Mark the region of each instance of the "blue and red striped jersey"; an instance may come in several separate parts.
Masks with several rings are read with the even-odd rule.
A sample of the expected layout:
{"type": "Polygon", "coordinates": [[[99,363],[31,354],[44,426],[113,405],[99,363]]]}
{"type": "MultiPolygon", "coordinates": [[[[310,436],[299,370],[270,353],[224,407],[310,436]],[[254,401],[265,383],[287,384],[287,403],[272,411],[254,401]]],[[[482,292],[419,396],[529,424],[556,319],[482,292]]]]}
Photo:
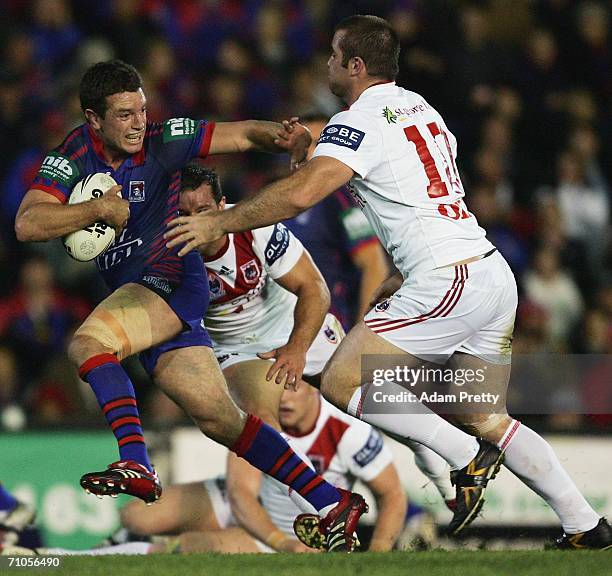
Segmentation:
{"type": "Polygon", "coordinates": [[[67,202],[73,186],[87,175],[102,172],[109,174],[122,186],[121,196],[130,202],[130,216],[126,227],[110,248],[96,259],[96,264],[108,286],[113,289],[128,282],[136,281],[146,274],[165,278],[171,282],[179,282],[183,271],[183,261],[177,256],[178,248],[167,250],[163,236],[168,222],[177,215],[181,169],[190,159],[207,156],[215,123],[178,117],[161,123],[147,123],[143,147],[139,153],[128,157],[116,171],[104,161],[102,142],[87,124],[80,125],[69,134],[62,144],[47,155],[31,187],[52,194],[63,203],[67,202]]]}

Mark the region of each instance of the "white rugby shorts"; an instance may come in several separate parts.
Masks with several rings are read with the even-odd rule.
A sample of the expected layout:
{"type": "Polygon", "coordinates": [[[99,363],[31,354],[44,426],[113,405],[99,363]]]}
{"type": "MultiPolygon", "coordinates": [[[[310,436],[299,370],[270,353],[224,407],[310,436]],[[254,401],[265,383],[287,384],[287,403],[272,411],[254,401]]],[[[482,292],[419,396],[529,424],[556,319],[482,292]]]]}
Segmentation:
{"type": "MultiPolygon", "coordinates": [[[[326,363],[337,348],[345,333],[338,319],[332,314],[328,313],[316,337],[308,351],[306,359],[306,365],[304,371],[304,376],[313,376],[321,373],[326,363]]],[[[272,338],[268,340],[245,345],[238,350],[235,345],[230,349],[224,349],[222,344],[215,346],[215,354],[222,370],[241,362],[259,359],[257,352],[267,352],[286,344],[288,337],[284,336],[276,339],[272,338]]]]}
{"type": "Polygon", "coordinates": [[[496,251],[481,259],[467,264],[442,268],[408,277],[397,292],[373,308],[365,317],[364,321],[373,332],[410,354],[427,361],[443,363],[456,351],[473,355],[491,363],[510,364],[512,336],[518,299],[516,281],[507,261],[496,251]]]}

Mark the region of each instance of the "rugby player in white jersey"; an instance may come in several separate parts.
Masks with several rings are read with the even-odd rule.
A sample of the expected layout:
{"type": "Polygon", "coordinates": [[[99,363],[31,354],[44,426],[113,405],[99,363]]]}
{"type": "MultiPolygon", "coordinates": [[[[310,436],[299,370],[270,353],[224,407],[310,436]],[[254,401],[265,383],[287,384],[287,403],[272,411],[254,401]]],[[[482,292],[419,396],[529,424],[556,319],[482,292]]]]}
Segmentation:
{"type": "MultiPolygon", "coordinates": [[[[32,550],[7,547],[7,553],[57,555],[144,554],[168,551],[186,553],[208,552],[235,553],[285,552],[300,553],[313,551],[294,537],[293,523],[300,510],[289,495],[287,487],[229,453],[228,468],[234,480],[222,476],[197,482],[171,485],[165,488],[163,498],[153,507],[134,501],[121,508],[121,529],[108,540],[111,546],[89,550],[42,549],[32,550]],[[162,535],[168,538],[155,538],[153,544],[133,540],[162,535]]],[[[284,390],[281,402],[280,423],[289,443],[326,478],[343,488],[350,489],[357,479],[364,482],[373,493],[377,506],[377,518],[368,550],[382,552],[392,550],[404,523],[407,502],[389,448],[385,445],[381,434],[369,425],[345,414],[324,400],[314,388],[305,385],[296,390],[284,390]]]]}
{"type": "MultiPolygon", "coordinates": [[[[279,430],[278,409],[283,388],[294,384],[304,376],[314,382],[344,335],[342,327],[333,315],[327,313],[330,301],[329,292],[323,278],[299,240],[282,223],[273,226],[226,235],[216,241],[199,247],[206,268],[210,290],[210,300],[204,321],[213,343],[215,353],[235,401],[242,407],[249,407],[263,420],[279,430]]],[[[182,169],[179,203],[179,214],[189,215],[225,210],[226,203],[218,176],[214,170],[192,161],[182,169]]]]}
{"type": "MultiPolygon", "coordinates": [[[[324,396],[338,407],[400,438],[409,438],[424,443],[446,459],[455,470],[457,508],[449,529],[457,534],[475,518],[482,504],[486,485],[502,462],[555,510],[565,531],[557,545],[566,548],[609,548],[612,544],[612,528],[585,500],[546,441],[507,414],[504,407],[510,371],[511,343],[517,301],[516,282],[506,262],[490,243],[465,204],[463,187],[456,167],[457,145],[441,117],[420,95],[397,86],[394,81],[398,70],[399,42],[396,34],[385,20],[372,16],[351,16],[336,26],[328,68],[330,90],[343,99],[349,108],[333,117],[320,138],[313,159],[291,176],[267,186],[256,195],[219,214],[174,219],[166,236],[170,246],[183,244],[181,254],[230,232],[268,225],[296,215],[349,182],[365,214],[399,270],[378,291],[379,304],[350,332],[324,370],[320,387],[324,396]],[[452,369],[484,369],[485,379],[467,384],[466,391],[499,394],[502,400],[494,410],[466,410],[453,416],[455,421],[478,442],[422,405],[420,414],[363,413],[361,359],[366,354],[403,355],[402,364],[416,368],[428,361],[443,362],[452,369]]],[[[386,387],[405,392],[400,385],[387,382],[386,387]]]]}
{"type": "MultiPolygon", "coordinates": [[[[300,511],[283,485],[249,465],[243,466],[239,459],[228,455],[228,470],[234,479],[219,478],[169,487],[162,501],[154,508],[130,502],[121,512],[121,523],[130,533],[142,536],[158,534],[180,534],[180,551],[185,552],[305,552],[310,550],[293,537],[293,521],[300,511]]],[[[345,414],[321,398],[319,392],[310,386],[301,386],[297,391],[285,390],[281,401],[280,424],[292,447],[308,458],[321,475],[348,490],[358,478],[371,489],[376,499],[378,514],[369,551],[390,551],[403,527],[406,508],[406,499],[389,449],[385,446],[381,434],[370,426],[345,414]]]]}
{"type": "MultiPolygon", "coordinates": [[[[329,292],[318,270],[299,240],[281,224],[255,230],[225,235],[217,241],[199,247],[209,279],[210,301],[204,321],[231,394],[239,405],[280,430],[279,405],[284,387],[292,386],[303,377],[312,384],[318,385],[321,372],[345,335],[337,319],[326,311],[329,305],[329,292]],[[275,383],[268,382],[274,377],[275,383]]],[[[186,165],[181,172],[179,211],[185,215],[226,210],[226,202],[217,173],[194,160],[186,165]]],[[[421,443],[409,442],[417,466],[434,484],[450,509],[455,507],[453,490],[448,477],[448,466],[442,458],[421,443]]]]}

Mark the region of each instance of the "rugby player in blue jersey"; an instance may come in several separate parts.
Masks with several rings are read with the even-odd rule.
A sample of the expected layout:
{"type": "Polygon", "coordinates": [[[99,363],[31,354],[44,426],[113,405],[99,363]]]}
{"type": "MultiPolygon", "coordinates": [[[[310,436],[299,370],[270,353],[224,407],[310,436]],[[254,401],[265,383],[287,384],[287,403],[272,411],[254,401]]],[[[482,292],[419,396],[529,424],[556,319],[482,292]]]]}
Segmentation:
{"type": "Polygon", "coordinates": [[[82,378],[90,384],[119,445],[119,460],[103,471],[84,474],[80,485],[98,495],[131,494],[151,503],[161,496],[161,487],[147,453],[132,383],[119,361],[137,352],[152,379],[192,417],[202,432],[297,491],[334,525],[347,523],[337,549],[352,550],[354,522],[346,523],[346,517],[358,518],[367,507],[360,495],[339,490],[318,476],[291,450],[284,438],[258,418],[240,411],[231,398],[201,321],[208,305],[208,285],[200,255],[194,251],[181,258],[177,249],[167,249],[163,236],[167,223],[177,215],[180,170],[190,159],[215,154],[256,150],[291,153],[293,164],[303,160],[311,140],[309,132],[294,119],[280,123],[254,121],[219,123],[181,118],[158,123],[147,122],[146,100],[140,75],[135,68],[119,60],[97,63],[86,71],[80,83],[80,100],[86,122],[70,132],[62,144],[48,154],[22,202],[14,224],[19,241],[49,241],[101,220],[117,229],[116,241],[95,262],[112,293],[97,306],[76,332],[68,351],[82,378]],[[87,175],[106,171],[118,184],[101,197],[78,205],[66,205],[73,185],[87,175]]]}

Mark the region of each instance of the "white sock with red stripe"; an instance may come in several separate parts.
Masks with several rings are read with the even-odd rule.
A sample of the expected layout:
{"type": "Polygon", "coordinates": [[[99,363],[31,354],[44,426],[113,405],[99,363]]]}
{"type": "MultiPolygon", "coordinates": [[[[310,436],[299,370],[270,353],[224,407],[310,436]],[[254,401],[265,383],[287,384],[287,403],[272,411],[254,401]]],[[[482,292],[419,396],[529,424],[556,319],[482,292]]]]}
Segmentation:
{"type": "Polygon", "coordinates": [[[544,499],[560,518],[565,533],[573,534],[590,530],[598,524],[600,517],[587,502],[561,464],[549,443],[531,429],[513,420],[498,443],[501,450],[505,449],[505,466],[535,492],[544,499]]]}
{"type": "MultiPolygon", "coordinates": [[[[359,387],[354,393],[347,407],[347,413],[393,435],[394,438],[401,442],[413,440],[428,447],[441,456],[450,464],[453,469],[460,469],[466,466],[475,456],[480,448],[476,439],[455,427],[421,403],[415,401],[411,405],[416,413],[376,413],[362,413],[362,391],[359,387]]],[[[385,393],[392,394],[401,394],[406,390],[395,383],[385,382],[385,393]]]]}

